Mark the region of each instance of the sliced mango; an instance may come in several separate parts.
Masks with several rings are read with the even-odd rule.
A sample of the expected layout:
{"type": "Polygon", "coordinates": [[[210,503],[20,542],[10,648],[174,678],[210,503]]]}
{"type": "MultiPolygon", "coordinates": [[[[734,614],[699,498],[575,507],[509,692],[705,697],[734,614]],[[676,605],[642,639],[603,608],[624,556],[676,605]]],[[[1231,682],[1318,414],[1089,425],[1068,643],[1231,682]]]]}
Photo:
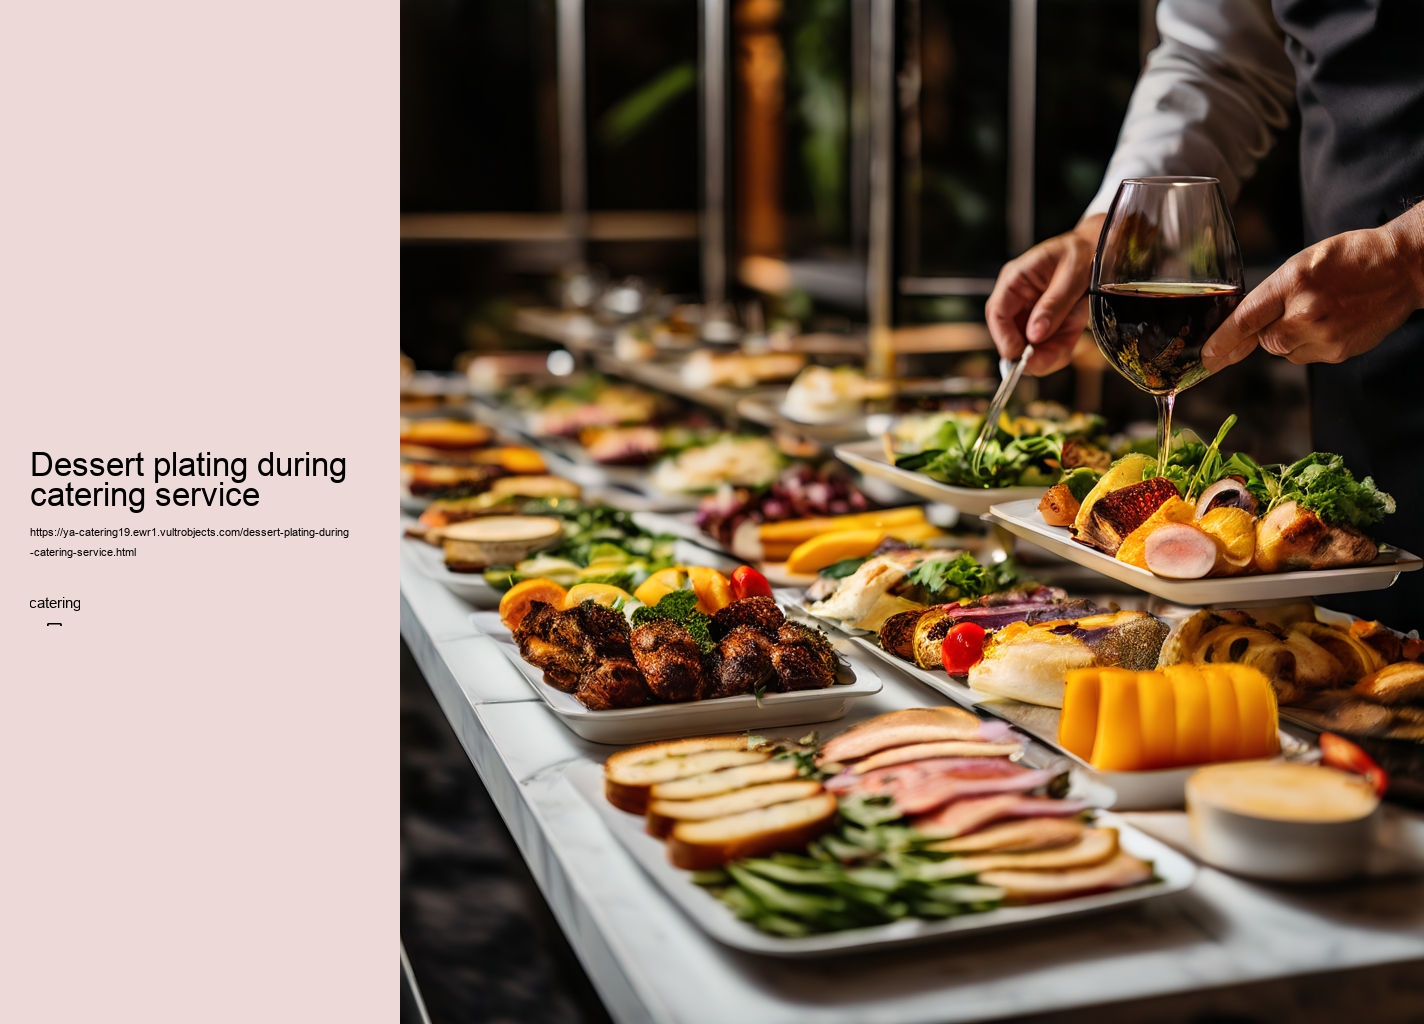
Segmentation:
{"type": "Polygon", "coordinates": [[[796,546],[786,558],[786,568],[789,573],[810,574],[843,560],[867,557],[889,537],[910,543],[928,540],[943,534],[941,530],[929,523],[922,522],[899,527],[873,528],[828,532],[809,539],[796,546]]]}
{"type": "Polygon", "coordinates": [[[1122,670],[1103,670],[1100,683],[1101,689],[1099,719],[1099,727],[1093,749],[1091,763],[1102,771],[1127,771],[1141,769],[1144,764],[1143,738],[1140,727],[1141,716],[1136,673],[1122,670]]]}
{"type": "Polygon", "coordinates": [[[1158,671],[1136,672],[1115,668],[1089,668],[1068,672],[1058,735],[1060,746],[1104,771],[1138,771],[1271,756],[1280,750],[1275,697],[1267,676],[1249,666],[1229,663],[1203,666],[1177,665],[1158,671]]]}

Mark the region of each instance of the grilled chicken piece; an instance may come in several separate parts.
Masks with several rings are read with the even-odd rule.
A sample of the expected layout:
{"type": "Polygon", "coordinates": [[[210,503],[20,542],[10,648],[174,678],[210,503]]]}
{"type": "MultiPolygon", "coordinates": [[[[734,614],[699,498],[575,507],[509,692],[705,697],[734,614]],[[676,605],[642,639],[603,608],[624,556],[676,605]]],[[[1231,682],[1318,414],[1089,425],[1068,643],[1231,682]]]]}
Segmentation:
{"type": "Polygon", "coordinates": [[[903,612],[892,616],[883,623],[879,631],[879,642],[883,649],[900,658],[908,661],[913,660],[913,644],[916,626],[920,618],[932,609],[920,608],[903,612]]]}
{"type": "Polygon", "coordinates": [[[637,665],[628,657],[601,661],[590,667],[580,677],[574,696],[591,710],[637,707],[653,702],[653,694],[637,665]]]}
{"type": "Polygon", "coordinates": [[[573,616],[582,635],[582,650],[591,659],[614,658],[627,658],[631,656],[630,643],[630,628],[626,618],[620,611],[591,602],[583,602],[575,608],[567,610],[564,614],[573,616]]]}
{"type": "Polygon", "coordinates": [[[643,624],[631,633],[632,655],[654,696],[661,701],[678,702],[696,699],[701,696],[705,681],[701,649],[686,627],[666,619],[643,624]]]}
{"type": "Polygon", "coordinates": [[[1114,556],[1128,535],[1138,528],[1168,499],[1179,496],[1174,484],[1162,477],[1151,477],[1140,482],[1109,492],[1095,502],[1074,539],[1099,549],[1114,556]]]}
{"type": "Polygon", "coordinates": [[[834,684],[836,672],[836,657],[830,643],[822,633],[800,623],[787,621],[777,631],[777,642],[771,647],[771,662],[776,674],[776,688],[786,691],[826,688],[834,684]]]}
{"type": "Polygon", "coordinates": [[[753,596],[727,604],[713,615],[709,628],[712,639],[719,640],[731,634],[736,627],[743,625],[755,627],[769,637],[774,637],[785,617],[773,598],[762,596],[753,596]]]}
{"type": "Polygon", "coordinates": [[[761,687],[769,684],[777,676],[772,661],[772,640],[761,630],[752,625],[737,625],[721,641],[713,669],[713,678],[709,680],[708,697],[721,697],[751,694],[761,687]]]}
{"type": "Polygon", "coordinates": [[[573,692],[583,665],[581,658],[582,644],[575,625],[565,618],[563,613],[544,602],[533,602],[531,608],[514,632],[513,636],[525,661],[543,670],[546,683],[564,692],[573,692]],[[568,642],[571,630],[576,643],[573,647],[568,642]]]}
{"type": "Polygon", "coordinates": [[[1298,570],[1317,570],[1370,564],[1378,554],[1378,546],[1362,533],[1348,526],[1327,526],[1316,513],[1290,501],[1271,511],[1258,522],[1254,564],[1259,571],[1268,573],[1298,570]]]}

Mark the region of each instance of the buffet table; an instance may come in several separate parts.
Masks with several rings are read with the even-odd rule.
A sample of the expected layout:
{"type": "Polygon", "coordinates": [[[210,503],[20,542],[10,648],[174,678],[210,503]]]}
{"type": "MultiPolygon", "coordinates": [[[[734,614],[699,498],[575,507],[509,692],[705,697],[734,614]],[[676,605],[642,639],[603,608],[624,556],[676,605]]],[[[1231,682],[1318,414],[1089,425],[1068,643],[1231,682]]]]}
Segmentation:
{"type": "MultiPolygon", "coordinates": [[[[1023,929],[859,956],[797,961],[754,957],[722,947],[677,909],[619,846],[562,774],[570,763],[602,760],[613,748],[580,740],[551,714],[493,642],[470,626],[471,608],[421,571],[411,540],[401,540],[401,632],[457,736],[498,808],[550,907],[615,1021],[836,1023],[986,1020],[1031,1017],[1065,1021],[1114,1019],[1193,1020],[1226,1013],[1261,1020],[1332,1020],[1366,1012],[1371,1023],[1424,1017],[1424,879],[1374,880],[1324,889],[1296,890],[1255,885],[1203,867],[1190,891],[1132,908],[1058,922],[1043,930],[1023,929]]],[[[835,727],[890,710],[945,702],[939,695],[886,666],[880,693],[855,703],[850,716],[835,727]]]]}

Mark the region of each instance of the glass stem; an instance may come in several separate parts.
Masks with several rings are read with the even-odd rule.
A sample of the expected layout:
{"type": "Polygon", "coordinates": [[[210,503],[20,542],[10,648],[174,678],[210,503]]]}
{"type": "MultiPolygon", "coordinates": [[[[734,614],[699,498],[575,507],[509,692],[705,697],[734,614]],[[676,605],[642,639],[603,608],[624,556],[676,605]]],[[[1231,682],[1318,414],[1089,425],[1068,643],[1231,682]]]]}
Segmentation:
{"type": "Polygon", "coordinates": [[[1158,413],[1157,434],[1158,460],[1157,475],[1161,476],[1165,474],[1170,453],[1171,429],[1172,415],[1176,396],[1174,392],[1154,396],[1157,404],[1158,413]]]}

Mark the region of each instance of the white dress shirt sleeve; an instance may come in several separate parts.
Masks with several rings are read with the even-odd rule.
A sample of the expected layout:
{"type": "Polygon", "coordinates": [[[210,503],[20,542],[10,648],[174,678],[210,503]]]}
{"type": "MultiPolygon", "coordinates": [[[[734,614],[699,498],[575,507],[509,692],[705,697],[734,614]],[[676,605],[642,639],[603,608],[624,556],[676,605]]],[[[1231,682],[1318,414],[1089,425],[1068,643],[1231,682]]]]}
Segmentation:
{"type": "Polygon", "coordinates": [[[1161,0],[1156,13],[1161,44],[1150,53],[1134,92],[1102,185],[1084,216],[1107,211],[1122,178],[1157,175],[1202,175],[1220,178],[1228,201],[1232,202],[1289,119],[1294,100],[1294,73],[1268,0],[1161,0]]]}

